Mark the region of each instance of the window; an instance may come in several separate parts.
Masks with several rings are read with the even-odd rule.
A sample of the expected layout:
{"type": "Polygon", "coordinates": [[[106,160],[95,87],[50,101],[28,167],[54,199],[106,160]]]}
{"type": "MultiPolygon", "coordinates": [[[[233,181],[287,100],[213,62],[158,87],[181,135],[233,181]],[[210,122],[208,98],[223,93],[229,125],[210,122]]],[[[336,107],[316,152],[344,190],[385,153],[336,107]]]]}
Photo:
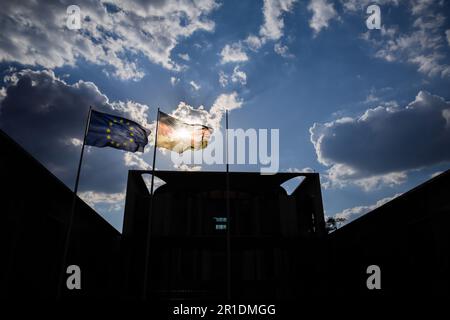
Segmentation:
{"type": "Polygon", "coordinates": [[[213,218],[215,221],[215,230],[226,230],[227,226],[227,218],[225,217],[213,217],[213,218]]]}

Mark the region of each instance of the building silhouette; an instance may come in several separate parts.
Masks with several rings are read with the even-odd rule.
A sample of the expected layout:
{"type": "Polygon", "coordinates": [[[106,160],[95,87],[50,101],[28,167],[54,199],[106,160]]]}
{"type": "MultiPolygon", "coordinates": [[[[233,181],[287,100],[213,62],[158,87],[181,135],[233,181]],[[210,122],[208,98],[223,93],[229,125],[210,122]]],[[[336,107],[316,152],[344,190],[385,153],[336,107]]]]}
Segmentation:
{"type": "MultiPolygon", "coordinates": [[[[426,295],[450,293],[450,239],[448,230],[450,213],[450,171],[445,172],[330,234],[325,231],[319,176],[314,173],[282,173],[266,177],[255,173],[230,173],[230,222],[226,213],[226,177],[224,172],[175,172],[159,171],[155,174],[166,183],[155,190],[151,228],[148,297],[152,299],[221,299],[226,297],[227,265],[226,231],[230,227],[231,270],[231,298],[261,300],[297,300],[304,296],[349,295],[426,295]],[[381,269],[381,290],[368,290],[366,286],[368,265],[378,265],[381,269]],[[290,196],[279,185],[298,176],[305,178],[290,196]]],[[[4,133],[0,130],[0,209],[1,219],[0,248],[4,258],[0,264],[0,297],[36,297],[54,299],[56,295],[65,234],[73,196],[72,191],[4,133]]],[[[141,297],[151,201],[144,179],[149,171],[129,171],[123,232],[119,233],[78,197],[74,225],[67,264],[79,265],[82,271],[82,290],[64,290],[64,297],[116,297],[131,299],[141,297]]]]}
{"type": "MultiPolygon", "coordinates": [[[[175,298],[223,299],[227,298],[227,255],[226,228],[230,227],[231,297],[254,299],[290,299],[320,290],[320,275],[316,267],[324,258],[317,249],[325,238],[325,228],[319,177],[317,173],[281,173],[273,175],[263,175],[256,173],[233,172],[229,174],[230,192],[230,222],[227,221],[226,202],[226,174],[222,172],[180,172],[158,171],[154,174],[166,183],[154,191],[151,228],[149,296],[158,299],[175,298]],[[289,196],[281,186],[284,182],[299,177],[305,177],[298,188],[289,196]]],[[[124,223],[123,236],[129,266],[126,277],[127,291],[132,295],[142,293],[147,232],[151,198],[143,178],[151,171],[129,171],[124,223]]]]}

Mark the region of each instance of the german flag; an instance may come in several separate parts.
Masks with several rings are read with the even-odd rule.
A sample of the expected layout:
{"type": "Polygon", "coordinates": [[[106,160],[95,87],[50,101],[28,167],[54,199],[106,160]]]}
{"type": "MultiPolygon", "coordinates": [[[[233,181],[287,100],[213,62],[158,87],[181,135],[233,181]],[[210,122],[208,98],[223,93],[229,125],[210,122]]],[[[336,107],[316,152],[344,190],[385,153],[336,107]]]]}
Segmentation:
{"type": "Polygon", "coordinates": [[[199,124],[187,124],[177,119],[162,112],[159,112],[158,132],[157,141],[157,147],[164,148],[181,154],[182,153],[187,150],[199,150],[207,147],[208,144],[213,131],[212,128],[199,124]]]}

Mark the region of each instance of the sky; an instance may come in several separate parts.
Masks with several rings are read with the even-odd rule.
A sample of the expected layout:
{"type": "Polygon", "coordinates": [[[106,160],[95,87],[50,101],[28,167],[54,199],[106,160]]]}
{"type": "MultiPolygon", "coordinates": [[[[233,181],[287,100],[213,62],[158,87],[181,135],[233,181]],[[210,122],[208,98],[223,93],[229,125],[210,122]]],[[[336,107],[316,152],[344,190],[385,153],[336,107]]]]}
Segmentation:
{"type": "MultiPolygon", "coordinates": [[[[128,118],[154,129],[157,108],[188,122],[208,125],[223,131],[225,110],[229,110],[230,128],[279,129],[280,172],[320,172],[325,214],[352,220],[448,169],[450,161],[450,38],[449,3],[445,1],[419,0],[338,0],[266,0],[256,1],[220,0],[36,1],[1,1],[0,30],[0,127],[68,186],[73,188],[88,107],[128,118]],[[380,7],[381,29],[367,29],[368,6],[375,3],[380,7]],[[67,28],[67,6],[75,4],[80,8],[80,29],[67,28]]],[[[78,194],[118,230],[122,229],[127,173],[131,169],[152,169],[152,143],[141,153],[131,153],[109,148],[86,147],[78,194]]],[[[226,170],[222,165],[176,166],[170,161],[170,152],[157,150],[156,170],[226,170]]],[[[231,165],[230,171],[259,171],[259,165],[231,165]]]]}

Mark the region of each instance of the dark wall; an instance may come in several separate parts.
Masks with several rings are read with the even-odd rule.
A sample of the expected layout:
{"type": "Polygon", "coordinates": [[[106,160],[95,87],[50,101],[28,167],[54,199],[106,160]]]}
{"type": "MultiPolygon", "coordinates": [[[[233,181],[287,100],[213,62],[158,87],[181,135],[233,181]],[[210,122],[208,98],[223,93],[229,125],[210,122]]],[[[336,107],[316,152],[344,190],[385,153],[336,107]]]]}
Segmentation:
{"type": "MultiPolygon", "coordinates": [[[[56,297],[57,282],[62,260],[63,243],[69,214],[73,197],[73,192],[0,130],[0,223],[1,227],[0,238],[0,251],[2,255],[0,266],[0,296],[9,297],[33,297],[52,298],[56,297]]],[[[82,291],[64,291],[64,295],[99,296],[116,295],[118,289],[120,234],[79,198],[77,198],[75,219],[67,265],[74,264],[81,267],[82,291]]]]}
{"type": "Polygon", "coordinates": [[[327,275],[330,285],[328,290],[330,294],[370,294],[415,295],[420,296],[436,294],[450,295],[450,171],[447,171],[362,217],[336,231],[329,235],[329,269],[327,275]],[[378,265],[381,269],[381,291],[368,291],[366,284],[367,275],[366,268],[370,265],[378,265]]]}

